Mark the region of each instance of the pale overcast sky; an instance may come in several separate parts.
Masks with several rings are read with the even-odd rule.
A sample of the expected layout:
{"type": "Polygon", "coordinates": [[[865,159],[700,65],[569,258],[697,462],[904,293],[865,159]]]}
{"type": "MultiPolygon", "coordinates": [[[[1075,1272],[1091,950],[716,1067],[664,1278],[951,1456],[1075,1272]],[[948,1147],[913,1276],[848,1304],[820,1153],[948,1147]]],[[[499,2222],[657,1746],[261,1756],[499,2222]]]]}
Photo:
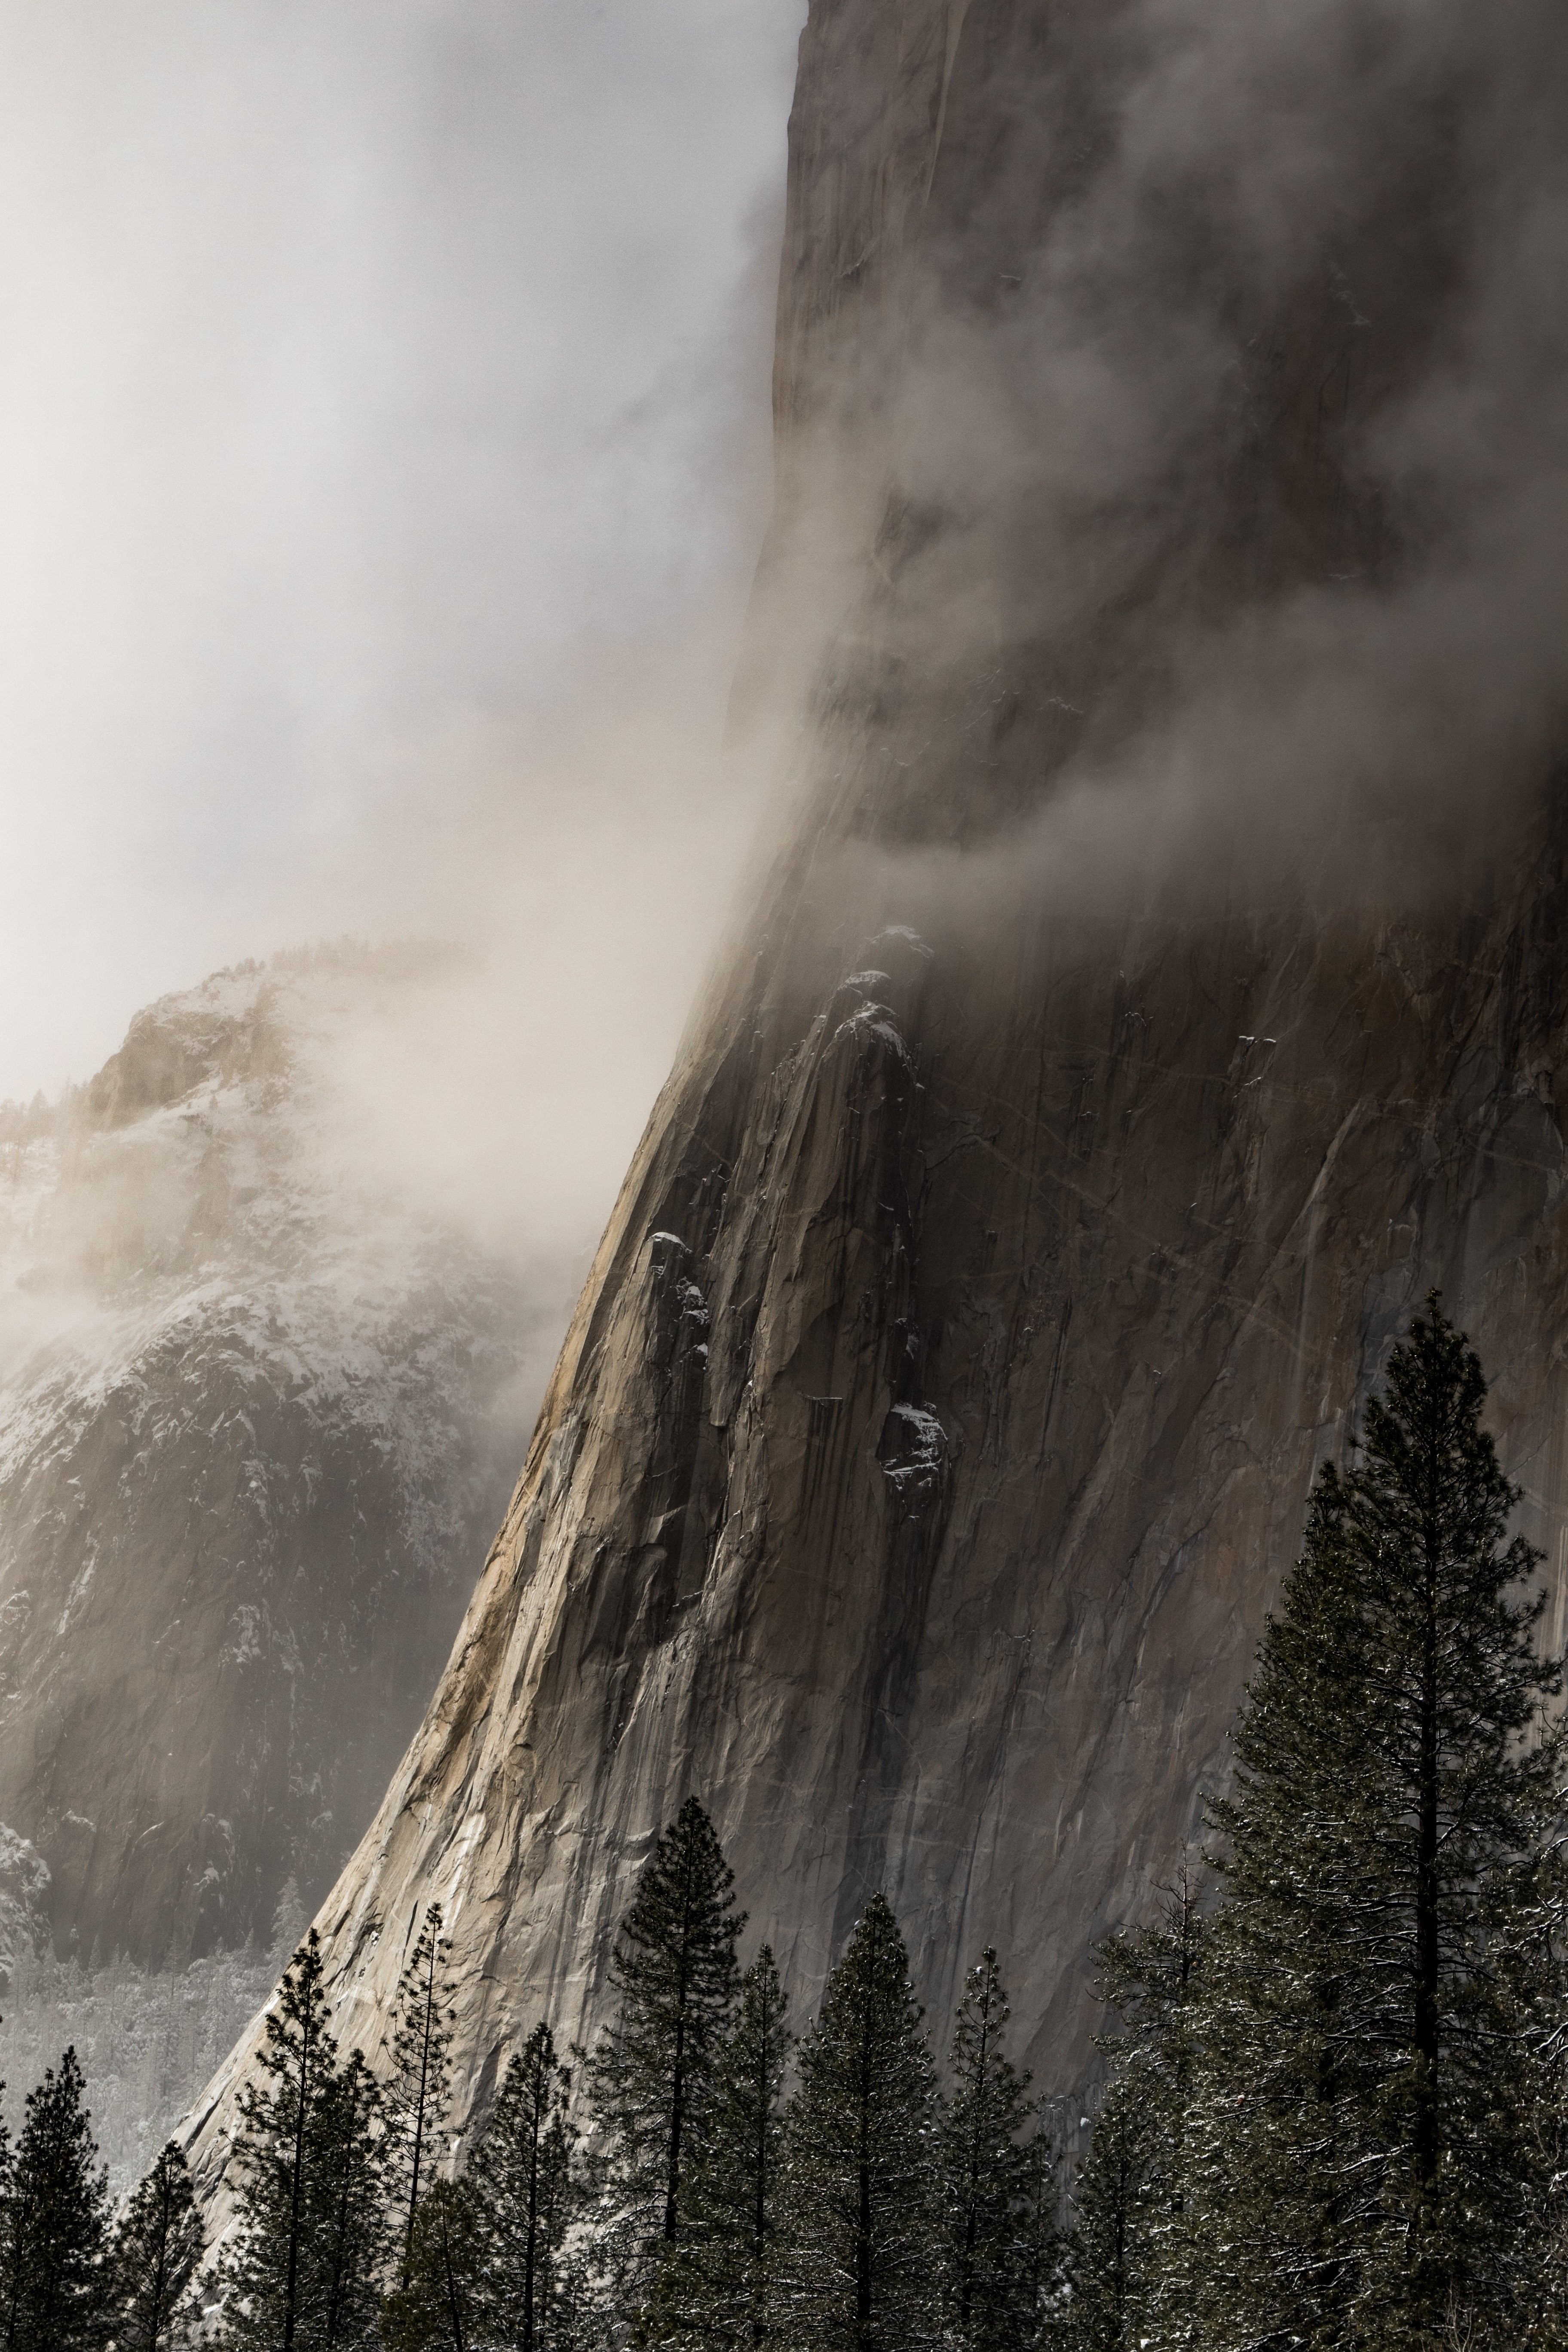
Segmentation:
{"type": "Polygon", "coordinates": [[[688,941],[655,972],[647,1068],[665,1056],[714,929],[742,825],[713,826],[681,747],[717,728],[730,642],[765,511],[767,360],[792,69],[805,0],[0,0],[0,1097],[88,1076],[140,1004],[219,965],[326,932],[465,927],[468,867],[488,865],[489,808],[547,897],[591,890],[596,860],[616,870],[604,898],[623,953],[637,949],[635,874],[665,881],[722,832],[687,916],[688,941]],[[638,761],[638,697],[653,697],[659,753],[638,761]]]}

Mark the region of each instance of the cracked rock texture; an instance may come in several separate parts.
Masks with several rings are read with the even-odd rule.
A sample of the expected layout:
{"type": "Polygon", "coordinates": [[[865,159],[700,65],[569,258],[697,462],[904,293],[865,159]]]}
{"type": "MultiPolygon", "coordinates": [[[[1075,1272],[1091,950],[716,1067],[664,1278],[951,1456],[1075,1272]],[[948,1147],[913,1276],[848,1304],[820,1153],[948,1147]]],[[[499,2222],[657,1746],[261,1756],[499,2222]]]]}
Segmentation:
{"type": "MultiPolygon", "coordinates": [[[[1158,696],[1161,615],[1193,604],[1219,615],[1285,584],[1386,561],[1387,520],[1349,470],[1354,432],[1409,379],[1449,284],[1420,157],[1343,228],[1349,302],[1319,265],[1273,291],[1256,373],[1065,635],[1027,610],[1030,514],[1015,499],[986,560],[1019,599],[985,656],[911,659],[898,612],[958,526],[889,492],[857,557],[858,585],[815,699],[800,821],[652,1116],[570,1328],[521,1480],[428,1711],[354,1857],[321,1909],[342,2038],[374,2047],[416,1913],[439,1897],[454,1938],[464,2106],[482,2110],[507,2053],[543,2012],[568,2034],[593,2025],[612,1930],[658,1829],[692,1790],[712,1809],[757,1939],[769,1937],[805,2011],[869,1892],[889,1891],[937,2020],[982,1944],[1004,1953],[1025,2057],[1045,2089],[1086,2079],[1095,1939],[1146,1907],[1200,1826],[1266,1611],[1293,1553],[1313,1465],[1338,1451],[1404,1318],[1437,1282],[1495,1375],[1496,1423],[1562,1609],[1568,1355],[1562,1104],[1568,1094],[1568,869],[1551,800],[1458,861],[1464,881],[1384,914],[1334,912],[1316,871],[1236,870],[1207,890],[1168,876],[1117,902],[1036,903],[1028,873],[962,920],[918,859],[1005,839],[1084,730],[1113,737],[1158,696]]],[[[820,556],[804,515],[824,439],[859,453],[918,357],[921,289],[969,285],[977,334],[1021,283],[1094,142],[1113,8],[815,0],[801,51],[779,329],[780,521],[759,610],[820,556]]],[[[243,2044],[190,2122],[209,2189],[220,2179],[243,2044]]]]}

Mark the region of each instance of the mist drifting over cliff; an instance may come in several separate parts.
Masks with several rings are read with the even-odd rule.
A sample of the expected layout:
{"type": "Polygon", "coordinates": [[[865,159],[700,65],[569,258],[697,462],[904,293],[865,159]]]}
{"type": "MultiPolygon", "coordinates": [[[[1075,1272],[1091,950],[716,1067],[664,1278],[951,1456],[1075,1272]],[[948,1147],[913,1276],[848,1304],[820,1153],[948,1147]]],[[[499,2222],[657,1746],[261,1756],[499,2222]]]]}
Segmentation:
{"type": "MultiPolygon", "coordinates": [[[[402,1937],[424,1903],[447,1905],[456,1945],[463,2095],[478,2113],[519,2032],[547,2009],[565,2032],[592,2029],[618,1911],[655,1830],[699,1789],[710,1802],[753,1916],[809,1998],[870,1890],[897,1901],[934,2002],[984,1941],[1016,1954],[1039,2079],[1076,2083],[1093,2020],[1085,1959],[1195,1832],[1317,1463],[1343,1452],[1358,1399],[1405,1311],[1438,1280],[1499,1369],[1498,1423],[1538,1534],[1568,1592],[1562,1369],[1563,831],[1547,785],[1561,738],[1563,506],[1560,21],[1536,0],[1479,16],[1444,5],[832,0],[811,10],[792,127],[774,391],[779,491],[725,760],[718,749],[769,481],[759,420],[767,258],[776,225],[737,203],[723,268],[631,393],[608,362],[629,323],[680,309],[682,256],[709,194],[646,143],[691,105],[669,152],[710,153],[724,93],[702,77],[754,11],[271,10],[227,18],[192,64],[147,51],[205,195],[237,152],[225,101],[259,79],[289,166],[212,213],[213,286],[248,256],[195,530],[122,539],[165,555],[129,590],[110,563],[99,634],[166,604],[226,516],[247,553],[150,687],[136,657],[125,698],[78,698],[59,644],[16,707],[68,709],[87,766],[176,839],[227,961],[287,937],[353,930],[450,941],[414,986],[360,994],[295,1054],[353,1181],[328,1241],[412,1229],[488,1266],[555,1250],[577,1271],[617,1171],[630,1164],[451,1662],[370,1828],[319,1909],[346,2030],[375,2046],[402,1937]],[[557,200],[579,120],[552,63],[587,58],[596,91],[586,193],[557,200]],[[782,835],[710,983],[700,986],[759,824],[782,835]],[[129,774],[214,679],[216,717],[129,774]],[[202,777],[243,779],[225,824],[204,833],[202,777]],[[509,272],[560,295],[557,310],[508,309],[509,272]],[[273,302],[268,198],[290,226],[273,302]]],[[[396,1417],[334,1422],[336,1485],[276,1435],[348,1385],[245,1307],[204,1326],[227,1382],[227,1527],[259,1460],[299,1470],[282,1525],[321,1492],[351,1496],[396,1417]]],[[[160,1001],[159,1021],[196,1026],[200,1086],[147,1102],[100,1157],[145,1143],[232,1170],[273,1118],[267,1055],[230,1070],[207,1002],[160,1001]]],[[[327,1716],[377,1610],[373,1577],[311,1648],[226,1558],[221,1672],[310,1655],[327,1716]]],[[[120,1795],[113,1836],[73,1796],[48,1863],[59,1912],[114,1902],[163,1795],[153,1769],[120,1795]]],[[[188,1854],[166,1865],[189,1913],[224,1920],[238,1808],[195,1807],[188,1854]]],[[[282,1772],[291,1835],[325,1874],[342,1837],[323,1767],[282,1772]]],[[[285,989],[266,962],[214,982],[221,1016],[261,1038],[285,989]]],[[[311,1294],[358,1312],[363,1285],[329,1250],[311,1294]]],[[[101,873],[73,938],[124,938],[101,873]]],[[[51,509],[38,539],[68,576],[76,509],[51,509]]],[[[258,1701],[247,1801],[282,1754],[258,1701]]],[[[130,1381],[93,1442],[141,1438],[130,1381]]],[[[208,2187],[225,2162],[222,2101],[203,2113],[208,2187]]],[[[422,1371],[461,1353],[399,1318],[422,1371]]],[[[199,1276],[209,1238],[199,1181],[184,1231],[199,1276]]]]}
{"type": "MultiPolygon", "coordinates": [[[[658,1828],[694,1790],[710,1808],[749,1912],[807,2006],[872,1891],[892,1899],[933,2010],[984,1944],[1005,1952],[1024,2053],[1044,2087],[1085,2082],[1097,1937],[1147,1913],[1228,1772],[1228,1730],[1318,1464],[1345,1455],[1359,1403],[1413,1302],[1436,1282],[1495,1370],[1494,1425],[1563,1596],[1568,1588],[1562,1381],[1565,836],[1552,785],[1563,642],[1544,558],[1558,492],[1559,344],[1541,304],[1559,248],[1552,111],[1568,51],[1549,10],[1022,5],[1020,0],[837,0],[809,12],[793,116],[774,387],[780,497],[738,703],[805,678],[784,842],[698,1009],[623,1185],[449,1667],[364,1839],[318,1915],[342,2017],[374,2047],[411,1921],[439,1898],[453,1933],[458,2048],[474,2115],[532,2021],[592,2032],[615,1925],[658,1828]]],[[[193,2140],[206,2189],[219,2193],[240,2047],[193,2140]]]]}
{"type": "MultiPolygon", "coordinates": [[[[663,1024],[633,1084],[645,1103],[673,1044],[736,850],[712,771],[737,625],[767,507],[766,372],[794,7],[679,0],[654,23],[638,8],[249,0],[216,12],[163,0],[129,11],[87,0],[60,10],[1,9],[0,289],[11,324],[0,369],[0,604],[5,646],[0,707],[7,832],[0,916],[0,982],[11,1014],[0,1059],[0,1097],[89,1076],[139,1006],[218,967],[318,937],[504,933],[508,985],[548,991],[563,942],[539,911],[576,899],[575,939],[639,978],[628,1026],[658,1003],[663,1024]],[[644,714],[642,772],[598,759],[617,713],[644,714]],[[688,911],[674,927],[654,909],[684,876],[688,911]],[[517,895],[502,919],[497,860],[517,895]]],[[[601,1208],[629,1140],[618,1129],[598,1185],[601,1208]]],[[[570,1022],[574,972],[547,1013],[570,1022]]]]}
{"type": "MultiPolygon", "coordinates": [[[[790,49],[798,12],[686,0],[667,10],[242,0],[234,8],[84,5],[0,8],[0,510],[1,992],[0,1246],[0,1817],[14,2090],[26,2092],[37,2033],[75,2024],[119,2176],[133,2160],[142,2049],[240,1947],[265,1953],[285,1890],[313,1906],[351,1848],[434,1681],[520,1460],[562,1326],[715,940],[757,811],[755,775],[718,759],[733,651],[769,498],[766,374],[790,49]]],[[[223,2001],[153,2066],[160,2114],[191,2091],[223,2001]]]]}
{"type": "MultiPolygon", "coordinates": [[[[868,548],[870,579],[832,674],[851,704],[891,694],[884,868],[858,827],[843,887],[924,923],[1150,904],[1173,888],[1309,900],[1327,918],[1447,898],[1479,853],[1497,855],[1563,737],[1565,594],[1557,552],[1568,514],[1568,365],[1557,295],[1568,232],[1561,136],[1564,63],[1553,13],[1528,0],[1489,13],[1355,4],[1280,8],[1142,2],[1092,11],[947,12],[928,32],[935,97],[926,176],[849,257],[858,333],[818,319],[795,326],[785,468],[805,545],[826,571],[868,548]],[[958,791],[931,707],[960,698],[973,760],[958,791]],[[970,179],[956,213],[941,207],[942,184],[970,179]],[[1015,726],[1020,710],[1042,714],[1047,736],[1015,726]],[[922,763],[944,781],[921,806],[922,763]]],[[[785,258],[786,290],[834,241],[828,208],[802,207],[785,258]]]]}

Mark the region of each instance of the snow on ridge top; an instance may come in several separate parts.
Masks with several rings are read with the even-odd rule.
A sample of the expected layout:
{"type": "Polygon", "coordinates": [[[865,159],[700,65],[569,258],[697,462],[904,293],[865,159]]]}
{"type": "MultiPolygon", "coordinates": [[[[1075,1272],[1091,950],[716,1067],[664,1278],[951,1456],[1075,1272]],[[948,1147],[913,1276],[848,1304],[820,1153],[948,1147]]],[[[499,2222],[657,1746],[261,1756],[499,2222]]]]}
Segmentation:
{"type": "Polygon", "coordinates": [[[868,1000],[834,1031],[835,1040],[849,1039],[858,1045],[873,1039],[887,1046],[906,1065],[910,1063],[910,1052],[889,1007],[868,1000]]]}
{"type": "MultiPolygon", "coordinates": [[[[117,1065],[155,1041],[179,1040],[197,1055],[222,1043],[226,1029],[271,1015],[284,1031],[302,1034],[315,1023],[333,1027],[353,1003],[385,987],[437,981],[467,964],[467,951],[448,941],[407,940],[375,946],[346,940],[275,953],[268,961],[251,960],[214,972],[187,988],[167,992],[132,1014],[120,1046],[94,1076],[54,1103],[0,1100],[0,1150],[16,1141],[60,1132],[80,1118],[95,1088],[111,1090],[117,1065]]],[[[196,1090],[216,1073],[193,1069],[190,1090],[196,1090]]]]}
{"type": "Polygon", "coordinates": [[[102,1394],[174,1345],[208,1348],[225,1335],[288,1381],[331,1394],[354,1386],[374,1419],[388,1363],[423,1328],[528,1321],[516,1267],[479,1249],[456,1222],[408,1186],[357,1126],[338,1075],[363,1019],[379,1012],[387,982],[418,981],[440,957],[365,952],[287,957],[220,973],[137,1014],[116,1057],[51,1111],[0,1119],[0,1460],[24,1442],[27,1395],[102,1394]]]}
{"type": "Polygon", "coordinates": [[[892,925],[882,928],[868,944],[872,950],[885,941],[899,941],[925,961],[933,960],[934,951],[929,944],[914,929],[907,925],[892,925]]]}

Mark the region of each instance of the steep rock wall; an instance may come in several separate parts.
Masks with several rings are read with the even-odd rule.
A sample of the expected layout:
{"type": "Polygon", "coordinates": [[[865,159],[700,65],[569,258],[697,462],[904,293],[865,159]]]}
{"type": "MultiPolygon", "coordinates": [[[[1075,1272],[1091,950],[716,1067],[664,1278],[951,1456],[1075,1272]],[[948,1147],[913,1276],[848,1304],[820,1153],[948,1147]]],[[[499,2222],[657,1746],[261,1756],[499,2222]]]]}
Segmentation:
{"type": "MultiPolygon", "coordinates": [[[[847,493],[856,583],[817,684],[798,825],[652,1117],[570,1330],[519,1486],[428,1713],[354,1859],[321,1911],[342,2036],[374,2050],[416,1914],[438,1897],[455,1939],[463,2107],[481,2111],[504,2055],[542,2011],[569,2032],[593,2022],[612,1929],[658,1828],[693,1790],[711,1807],[749,1912],[808,2005],[869,1891],[889,1891],[938,2016],[983,1942],[1002,1948],[1036,2079],[1063,2090],[1086,2075],[1094,1939],[1144,1907],[1199,1828],[1265,1612],[1293,1550],[1314,1464],[1344,1447],[1355,1409],[1407,1310],[1436,1281],[1497,1374],[1497,1422],[1562,1597],[1563,1338],[1564,841],[1543,776],[1521,825],[1474,841],[1421,902],[1337,912],[1320,869],[1207,843],[1204,868],[1066,900],[1005,856],[1009,832],[1095,736],[1112,745],[1160,708],[1173,611],[1223,616],[1290,585],[1397,562],[1393,526],[1353,466],[1358,435],[1417,373],[1459,276],[1436,151],[1420,147],[1344,221],[1340,259],[1245,292],[1231,389],[1143,485],[1136,530],[1100,509],[1079,537],[1110,554],[1059,628],[1039,602],[1052,514],[1020,495],[973,523],[913,498],[875,454],[935,317],[993,320],[1104,152],[1119,9],[817,0],[802,45],[778,348],[781,520],[763,587],[826,576],[821,480],[847,493]],[[993,641],[912,637],[905,622],[981,570],[996,591],[993,641]],[[977,908],[903,853],[1002,842],[1002,879],[977,908]]],[[[190,2122],[209,2188],[220,2179],[243,2043],[190,2122]]]]}

